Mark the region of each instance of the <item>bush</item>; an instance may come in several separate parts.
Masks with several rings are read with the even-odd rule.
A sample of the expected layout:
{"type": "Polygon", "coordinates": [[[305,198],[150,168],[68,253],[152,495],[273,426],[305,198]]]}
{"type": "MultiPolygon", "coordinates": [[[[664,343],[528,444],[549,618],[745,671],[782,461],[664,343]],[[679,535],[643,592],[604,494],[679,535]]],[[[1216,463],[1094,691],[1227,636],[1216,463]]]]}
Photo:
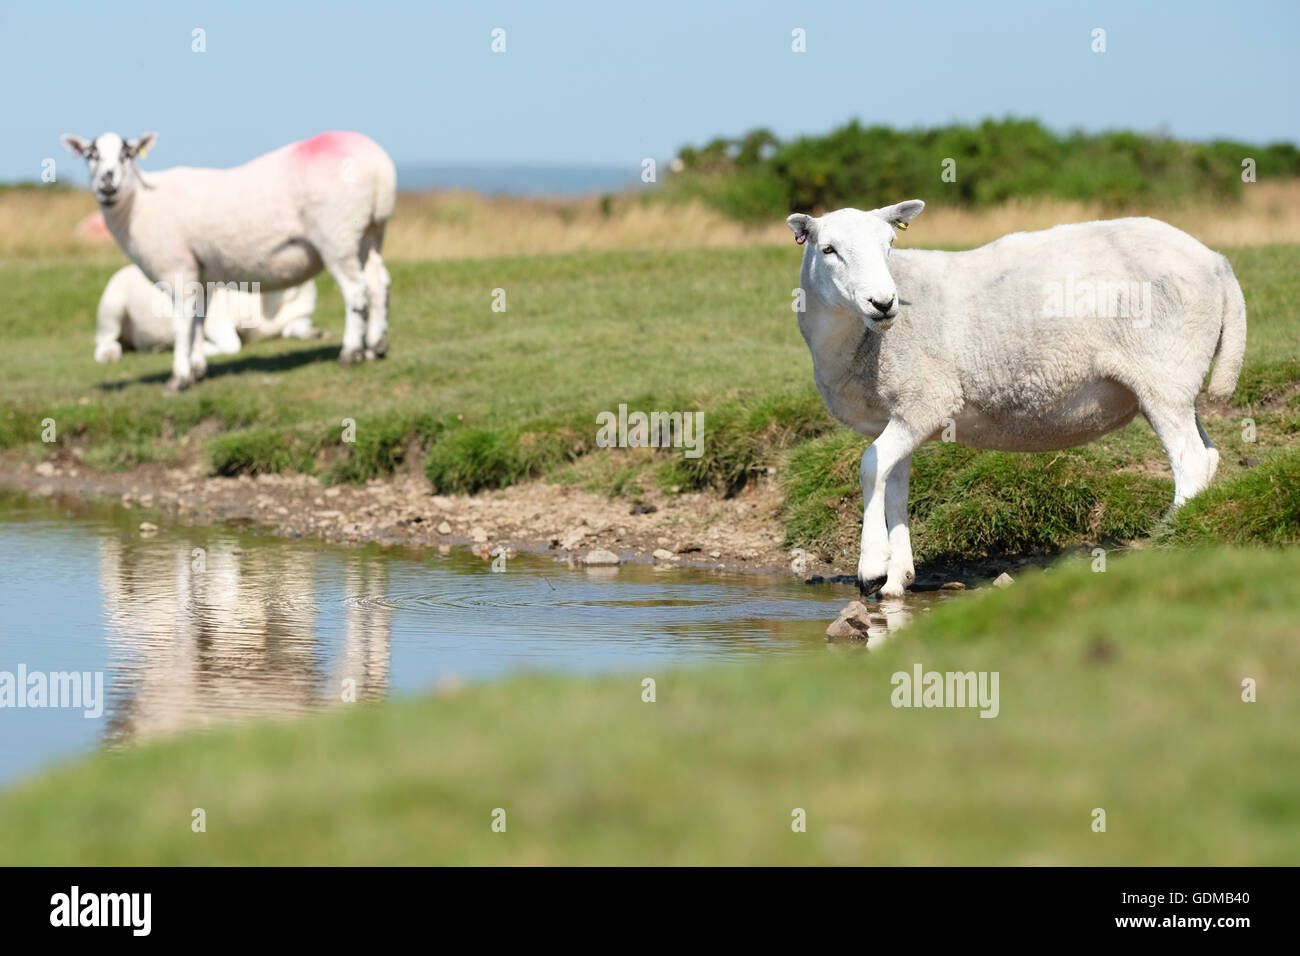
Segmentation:
{"type": "Polygon", "coordinates": [[[1227,141],[1200,144],[1129,132],[1055,134],[1034,120],[1007,119],[929,129],[898,130],[883,126],[862,127],[856,120],[822,137],[804,137],[781,144],[763,129],[736,140],[717,139],[703,148],[683,148],[678,155],[685,169],[672,188],[703,199],[727,214],[742,219],[768,219],[797,211],[816,211],[845,206],[869,208],[915,196],[932,197],[940,183],[947,202],[970,207],[990,206],[1016,196],[1103,202],[1114,207],[1137,202],[1172,204],[1192,199],[1216,201],[1237,200],[1242,194],[1241,163],[1246,156],[1257,160],[1257,175],[1273,180],[1300,177],[1300,150],[1286,142],[1263,147],[1227,141]],[[955,161],[956,180],[942,183],[939,177],[947,160],[955,161]]]}

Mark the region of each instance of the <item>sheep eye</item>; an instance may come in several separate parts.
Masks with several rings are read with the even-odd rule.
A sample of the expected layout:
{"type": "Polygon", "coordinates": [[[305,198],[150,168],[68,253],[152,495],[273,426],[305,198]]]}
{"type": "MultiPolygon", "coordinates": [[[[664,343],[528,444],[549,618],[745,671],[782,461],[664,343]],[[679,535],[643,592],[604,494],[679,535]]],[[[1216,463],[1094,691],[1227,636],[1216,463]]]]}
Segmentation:
{"type": "Polygon", "coordinates": [[[835,254],[835,250],[833,246],[828,244],[822,248],[822,252],[827,255],[835,254]]]}

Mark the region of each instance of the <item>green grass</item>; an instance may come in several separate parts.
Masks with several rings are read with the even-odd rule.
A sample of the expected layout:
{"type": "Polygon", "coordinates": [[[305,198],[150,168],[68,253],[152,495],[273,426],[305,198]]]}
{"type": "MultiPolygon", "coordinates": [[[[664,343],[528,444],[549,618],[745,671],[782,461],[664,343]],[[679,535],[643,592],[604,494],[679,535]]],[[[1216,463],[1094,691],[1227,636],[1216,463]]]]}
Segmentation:
{"type": "MultiPolygon", "coordinates": [[[[170,356],[128,354],[120,365],[98,366],[90,359],[94,306],[112,268],[50,261],[0,262],[0,332],[12,346],[0,356],[0,448],[22,448],[28,456],[75,450],[90,465],[111,469],[178,458],[200,445],[215,475],[305,470],[333,482],[380,478],[399,467],[422,467],[439,492],[472,492],[540,476],[634,498],[646,489],[740,491],[753,476],[776,468],[786,487],[788,543],[838,553],[853,546],[859,520],[856,461],[866,443],[831,422],[812,384],[811,363],[789,307],[799,254],[794,246],[663,253],[600,253],[487,261],[395,263],[391,358],[344,371],[334,363],[343,310],[331,280],[322,277],[319,324],[333,333],[333,344],[273,341],[212,362],[210,379],[176,399],[162,396],[170,356]],[[596,449],[596,415],[624,403],[632,410],[704,411],[704,455],[596,449]],[[46,418],[57,423],[55,450],[39,440],[46,418]],[[506,289],[507,312],[491,311],[496,288],[506,289]],[[347,420],[355,421],[355,441],[344,441],[347,420]]],[[[936,445],[919,454],[913,484],[914,543],[922,559],[1020,551],[1140,536],[1158,520],[1171,493],[1162,453],[1144,422],[1138,422],[1081,452],[1042,456],[982,454],[936,445]]],[[[1250,332],[1237,409],[1206,424],[1224,451],[1224,478],[1231,478],[1240,457],[1267,458],[1300,442],[1294,385],[1300,377],[1300,281],[1294,245],[1231,250],[1230,256],[1247,296],[1250,332]],[[1238,434],[1244,417],[1257,421],[1262,443],[1247,447],[1238,434]]]]}
{"type": "MultiPolygon", "coordinates": [[[[1172,480],[1111,470],[1098,451],[1091,449],[1045,454],[981,453],[949,443],[923,446],[914,456],[909,514],[915,556],[919,562],[965,559],[992,554],[1051,550],[1087,542],[1103,543],[1127,540],[1145,534],[1168,508],[1173,494],[1172,480]]],[[[792,454],[785,472],[787,487],[787,538],[826,554],[855,548],[861,497],[858,485],[858,463],[866,441],[839,431],[825,439],[800,446],[792,454]]]]}
{"type": "Polygon", "coordinates": [[[1008,591],[990,590],[939,606],[875,651],[672,672],[631,673],[600,678],[520,677],[447,696],[362,705],[287,723],[244,726],[96,754],[21,784],[0,797],[0,864],[465,863],[1290,864],[1300,855],[1300,770],[1294,730],[1300,721],[1300,654],[1293,583],[1300,571],[1300,551],[1211,549],[1141,552],[1112,560],[1104,574],[1079,559],[1025,575],[1008,591]],[[968,709],[895,709],[890,676],[920,663],[927,671],[998,671],[1000,714],[989,720],[968,709]],[[657,702],[640,700],[645,675],[657,678],[657,702]],[[807,833],[791,832],[793,808],[807,811],[807,833]],[[207,832],[191,832],[192,809],[206,811],[207,832]],[[1107,813],[1106,833],[1091,831],[1094,807],[1107,813]],[[506,833],[490,830],[495,808],[506,811],[506,833]],[[1242,702],[1245,678],[1256,681],[1258,701],[1242,702]]]}
{"type": "Polygon", "coordinates": [[[1204,544],[1218,542],[1241,544],[1286,545],[1300,544],[1300,451],[1292,451],[1276,457],[1228,482],[1215,484],[1189,502],[1174,515],[1170,530],[1170,540],[1182,544],[1204,544]]]}

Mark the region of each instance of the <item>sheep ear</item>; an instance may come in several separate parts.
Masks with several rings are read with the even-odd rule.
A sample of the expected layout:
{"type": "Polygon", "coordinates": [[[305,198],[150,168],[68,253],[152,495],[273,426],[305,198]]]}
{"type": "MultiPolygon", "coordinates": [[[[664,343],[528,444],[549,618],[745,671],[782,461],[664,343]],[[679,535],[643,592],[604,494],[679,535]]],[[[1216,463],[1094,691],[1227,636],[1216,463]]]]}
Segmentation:
{"type": "Polygon", "coordinates": [[[91,141],[71,134],[63,134],[60,138],[62,145],[71,152],[78,156],[84,156],[92,144],[91,141]]]}
{"type": "Polygon", "coordinates": [[[801,245],[805,243],[811,234],[816,220],[807,214],[797,213],[789,216],[786,221],[788,226],[794,234],[796,242],[801,245]]]}
{"type": "Polygon", "coordinates": [[[132,141],[128,144],[133,154],[135,154],[143,158],[147,157],[148,150],[152,148],[156,141],[158,136],[157,132],[146,132],[137,139],[132,141]]]}
{"type": "Polygon", "coordinates": [[[906,229],[908,224],[913,219],[925,208],[925,202],[914,199],[901,202],[881,209],[877,212],[891,224],[901,229],[906,229]]]}

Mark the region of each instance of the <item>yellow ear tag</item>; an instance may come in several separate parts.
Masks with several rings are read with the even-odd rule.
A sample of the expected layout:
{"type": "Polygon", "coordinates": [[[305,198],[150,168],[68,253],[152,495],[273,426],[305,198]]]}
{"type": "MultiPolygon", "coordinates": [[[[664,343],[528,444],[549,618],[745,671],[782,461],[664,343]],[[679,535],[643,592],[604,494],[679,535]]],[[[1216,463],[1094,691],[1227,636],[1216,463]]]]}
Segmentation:
{"type": "Polygon", "coordinates": [[[905,231],[908,227],[909,223],[902,221],[896,223],[898,229],[905,231]]]}
{"type": "Polygon", "coordinates": [[[142,158],[146,158],[148,152],[147,148],[140,148],[138,155],[142,158]]]}

